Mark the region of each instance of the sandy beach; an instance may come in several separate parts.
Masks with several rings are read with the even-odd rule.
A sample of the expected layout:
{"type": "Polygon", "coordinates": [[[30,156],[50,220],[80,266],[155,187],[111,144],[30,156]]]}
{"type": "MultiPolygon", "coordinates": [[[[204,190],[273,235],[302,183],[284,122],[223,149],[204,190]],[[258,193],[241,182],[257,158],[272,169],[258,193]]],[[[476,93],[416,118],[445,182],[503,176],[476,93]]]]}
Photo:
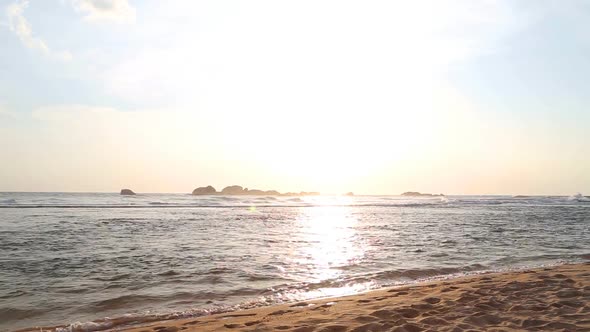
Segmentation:
{"type": "Polygon", "coordinates": [[[387,289],[351,296],[267,307],[189,319],[159,322],[126,329],[131,332],[221,331],[296,331],[300,332],[325,331],[470,331],[478,330],[499,331],[590,331],[590,263],[586,263],[503,273],[491,273],[387,289]]]}

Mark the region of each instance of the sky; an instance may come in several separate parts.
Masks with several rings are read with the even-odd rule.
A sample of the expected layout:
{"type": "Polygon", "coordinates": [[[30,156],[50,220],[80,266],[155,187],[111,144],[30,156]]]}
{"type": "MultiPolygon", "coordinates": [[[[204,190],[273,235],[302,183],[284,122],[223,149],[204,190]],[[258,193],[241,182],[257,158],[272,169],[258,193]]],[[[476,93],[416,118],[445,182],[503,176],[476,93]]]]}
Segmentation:
{"type": "Polygon", "coordinates": [[[190,192],[198,186],[212,185],[219,189],[236,183],[250,188],[330,193],[391,194],[414,191],[454,194],[567,195],[590,192],[590,2],[580,0],[464,1],[230,0],[225,1],[157,0],[0,0],[0,191],[51,191],[114,192],[127,187],[139,192],[190,192]]]}

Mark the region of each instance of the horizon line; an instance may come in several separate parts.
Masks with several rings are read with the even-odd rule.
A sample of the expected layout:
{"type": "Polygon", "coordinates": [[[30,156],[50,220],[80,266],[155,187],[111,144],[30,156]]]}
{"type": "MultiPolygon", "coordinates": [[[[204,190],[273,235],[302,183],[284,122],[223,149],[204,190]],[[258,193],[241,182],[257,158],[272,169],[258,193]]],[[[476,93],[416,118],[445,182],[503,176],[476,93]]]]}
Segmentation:
{"type": "MultiPolygon", "coordinates": [[[[467,194],[463,193],[459,194],[442,194],[442,196],[510,196],[514,197],[518,196],[545,197],[550,196],[557,197],[564,196],[562,197],[574,196],[578,194],[585,196],[582,192],[578,191],[577,192],[568,194],[526,194],[518,193],[520,194],[500,193],[489,193],[467,194]]],[[[116,191],[30,191],[12,190],[6,191],[0,190],[0,193],[44,193],[48,194],[53,193],[89,194],[119,194],[120,190],[116,191]]],[[[194,196],[209,196],[207,195],[193,195],[191,191],[183,192],[135,192],[136,195],[147,194],[184,194],[194,196]]],[[[402,193],[394,194],[372,194],[360,193],[358,194],[354,193],[353,196],[402,196],[402,193]]],[[[346,193],[320,193],[317,195],[308,195],[311,196],[347,196],[346,193]]],[[[247,195],[225,195],[218,192],[212,195],[224,196],[249,196],[247,195]]],[[[433,197],[440,197],[439,194],[433,194],[433,197]]],[[[404,196],[407,197],[420,197],[418,196],[404,196]]],[[[429,194],[431,193],[425,192],[422,194],[429,194]]],[[[262,196],[269,196],[267,195],[259,195],[262,196]]],[[[429,196],[422,196],[427,198],[429,196]]]]}

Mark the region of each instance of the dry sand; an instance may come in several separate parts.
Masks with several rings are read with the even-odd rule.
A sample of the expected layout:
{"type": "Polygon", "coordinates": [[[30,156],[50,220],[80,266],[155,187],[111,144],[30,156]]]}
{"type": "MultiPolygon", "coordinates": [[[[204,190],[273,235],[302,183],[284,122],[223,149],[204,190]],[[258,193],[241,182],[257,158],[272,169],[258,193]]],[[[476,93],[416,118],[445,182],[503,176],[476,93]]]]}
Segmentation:
{"type": "Polygon", "coordinates": [[[159,322],[139,327],[128,328],[127,331],[140,332],[215,331],[296,331],[300,332],[321,331],[511,331],[590,331],[590,263],[505,273],[493,273],[381,290],[358,295],[261,308],[189,319],[159,322]]]}

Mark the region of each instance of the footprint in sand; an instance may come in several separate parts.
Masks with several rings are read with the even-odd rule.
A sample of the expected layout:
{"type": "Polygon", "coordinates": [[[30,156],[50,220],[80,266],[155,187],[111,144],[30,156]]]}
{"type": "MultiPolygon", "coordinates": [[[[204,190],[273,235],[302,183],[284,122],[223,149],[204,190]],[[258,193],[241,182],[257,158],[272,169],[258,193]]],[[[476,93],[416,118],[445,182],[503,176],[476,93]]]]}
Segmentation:
{"type": "Polygon", "coordinates": [[[288,313],[293,312],[293,310],[277,310],[279,311],[275,311],[267,315],[269,316],[280,315],[288,313]]]}
{"type": "Polygon", "coordinates": [[[293,307],[291,308],[299,307],[304,307],[311,306],[314,304],[309,304],[305,302],[300,302],[295,304],[294,304],[289,307],[293,307]]]}
{"type": "Polygon", "coordinates": [[[386,331],[381,324],[377,323],[369,323],[357,327],[349,331],[352,332],[373,332],[386,331]]]}
{"type": "Polygon", "coordinates": [[[322,332],[342,332],[347,331],[348,327],[344,325],[332,325],[321,328],[320,330],[317,331],[322,332]]]}
{"type": "Polygon", "coordinates": [[[235,314],[225,315],[221,318],[228,318],[243,317],[256,316],[256,313],[253,313],[249,314],[235,314]]]}
{"type": "Polygon", "coordinates": [[[227,328],[231,329],[238,328],[242,327],[244,325],[240,324],[224,324],[224,327],[227,328]]]}
{"type": "Polygon", "coordinates": [[[179,330],[179,328],[175,326],[159,326],[152,329],[158,332],[175,332],[179,330]]]}
{"type": "Polygon", "coordinates": [[[420,332],[425,330],[416,324],[408,323],[400,326],[399,326],[392,330],[394,332],[420,332]]]}
{"type": "Polygon", "coordinates": [[[434,297],[429,297],[424,299],[423,300],[423,301],[428,303],[431,304],[436,304],[440,302],[440,298],[434,297]]]}
{"type": "Polygon", "coordinates": [[[315,330],[317,328],[313,326],[302,326],[294,329],[293,332],[311,332],[315,330]]]}
{"type": "Polygon", "coordinates": [[[583,293],[577,290],[563,290],[565,291],[560,291],[556,293],[556,296],[562,298],[566,298],[579,297],[583,296],[583,293]]]}
{"type": "Polygon", "coordinates": [[[414,318],[420,315],[420,313],[418,310],[410,308],[402,308],[397,310],[397,312],[401,314],[403,317],[408,318],[414,318]]]}
{"type": "Polygon", "coordinates": [[[446,326],[449,324],[448,321],[445,320],[440,318],[434,317],[428,317],[423,319],[419,321],[421,322],[419,323],[432,326],[446,326]]]}
{"type": "Polygon", "coordinates": [[[372,316],[382,319],[391,319],[396,317],[397,315],[399,318],[399,315],[395,312],[391,310],[383,309],[379,310],[378,310],[371,313],[371,317],[372,316]]]}

